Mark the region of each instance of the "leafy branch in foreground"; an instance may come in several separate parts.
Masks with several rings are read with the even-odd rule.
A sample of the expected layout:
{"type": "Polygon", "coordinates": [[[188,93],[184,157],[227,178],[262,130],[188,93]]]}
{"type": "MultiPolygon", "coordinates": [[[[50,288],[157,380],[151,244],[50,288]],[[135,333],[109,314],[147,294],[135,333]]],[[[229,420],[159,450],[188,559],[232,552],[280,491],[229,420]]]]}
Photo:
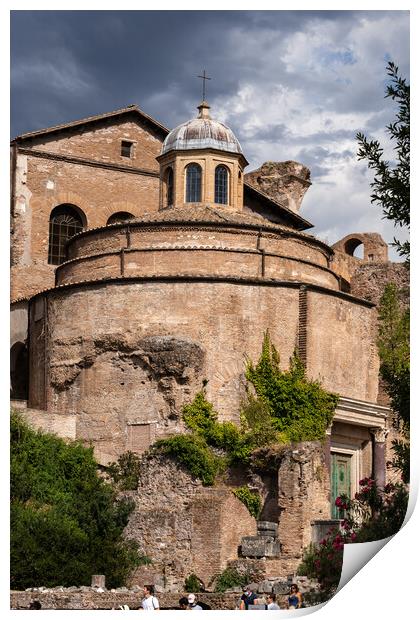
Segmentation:
{"type": "MultiPolygon", "coordinates": [[[[371,185],[373,191],[371,195],[371,202],[380,204],[385,218],[393,221],[395,226],[410,228],[410,88],[405,79],[400,77],[398,67],[392,62],[388,62],[387,71],[390,81],[386,88],[386,97],[389,97],[397,103],[398,109],[396,120],[387,126],[386,130],[395,145],[396,161],[394,166],[383,158],[384,149],[377,140],[368,140],[366,136],[360,132],[355,135],[359,144],[358,159],[363,159],[367,161],[368,168],[373,170],[375,174],[374,179],[371,185]]],[[[408,261],[410,253],[410,241],[401,242],[394,238],[394,243],[400,256],[404,256],[408,261]]]]}

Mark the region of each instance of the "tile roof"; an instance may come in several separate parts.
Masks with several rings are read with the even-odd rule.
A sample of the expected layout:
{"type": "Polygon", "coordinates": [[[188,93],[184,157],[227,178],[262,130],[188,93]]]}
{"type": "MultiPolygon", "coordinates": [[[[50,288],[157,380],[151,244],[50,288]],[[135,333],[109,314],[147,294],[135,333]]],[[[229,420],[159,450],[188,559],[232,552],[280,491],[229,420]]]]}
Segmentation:
{"type": "Polygon", "coordinates": [[[169,129],[144,112],[137,105],[133,104],[117,110],[101,114],[87,117],[66,123],[61,124],[47,128],[25,133],[15,137],[11,142],[19,141],[43,135],[86,124],[93,123],[110,118],[135,112],[143,119],[149,122],[166,135],[169,133],[169,129]]]}

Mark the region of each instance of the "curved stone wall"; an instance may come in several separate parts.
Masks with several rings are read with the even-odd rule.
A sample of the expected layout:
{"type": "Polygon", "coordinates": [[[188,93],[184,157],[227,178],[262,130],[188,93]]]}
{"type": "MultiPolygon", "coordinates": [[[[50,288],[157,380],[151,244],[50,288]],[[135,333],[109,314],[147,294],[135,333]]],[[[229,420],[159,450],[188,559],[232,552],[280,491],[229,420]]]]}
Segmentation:
{"type": "Polygon", "coordinates": [[[282,365],[285,369],[296,346],[303,347],[310,377],[322,380],[325,387],[348,397],[372,402],[376,401],[378,363],[373,333],[375,314],[370,304],[331,290],[309,285],[305,288],[290,282],[233,281],[226,279],[204,281],[198,277],[192,278],[119,281],[71,286],[45,293],[44,315],[40,296],[32,300],[30,313],[31,333],[43,335],[30,341],[31,372],[30,403],[43,403],[50,413],[76,415],[76,437],[94,442],[97,457],[103,462],[113,460],[122,452],[130,448],[132,434],[147,431],[146,448],[156,437],[183,430],[179,416],[183,403],[190,401],[206,379],[208,396],[223,419],[239,420],[240,401],[244,394],[244,368],[246,355],[255,361],[259,356],[264,331],[268,329],[280,353],[282,365]],[[305,310],[300,302],[303,290],[306,297],[305,310]],[[42,331],[43,321],[48,321],[48,331],[42,331]],[[45,376],[43,360],[49,359],[45,376]],[[77,319],[77,337],[74,327],[77,319]]]}
{"type": "Polygon", "coordinates": [[[165,223],[151,225],[133,224],[89,231],[75,237],[68,245],[69,260],[56,269],[56,285],[87,281],[129,277],[192,275],[278,279],[305,282],[338,290],[339,278],[329,267],[329,254],[326,247],[315,239],[305,235],[279,230],[274,232],[257,230],[253,227],[225,225],[221,227],[195,223],[190,226],[178,224],[169,225],[165,223]]]}

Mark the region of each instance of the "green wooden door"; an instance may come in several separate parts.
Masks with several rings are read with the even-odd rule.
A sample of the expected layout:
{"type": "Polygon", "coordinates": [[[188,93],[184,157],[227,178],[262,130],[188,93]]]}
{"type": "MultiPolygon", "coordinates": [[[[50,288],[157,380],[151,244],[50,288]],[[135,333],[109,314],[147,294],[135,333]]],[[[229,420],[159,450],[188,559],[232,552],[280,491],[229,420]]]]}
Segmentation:
{"type": "Polygon", "coordinates": [[[341,516],[335,504],[335,499],[342,494],[345,494],[350,497],[351,495],[351,455],[344,455],[336,453],[331,453],[331,517],[338,520],[341,516]]]}

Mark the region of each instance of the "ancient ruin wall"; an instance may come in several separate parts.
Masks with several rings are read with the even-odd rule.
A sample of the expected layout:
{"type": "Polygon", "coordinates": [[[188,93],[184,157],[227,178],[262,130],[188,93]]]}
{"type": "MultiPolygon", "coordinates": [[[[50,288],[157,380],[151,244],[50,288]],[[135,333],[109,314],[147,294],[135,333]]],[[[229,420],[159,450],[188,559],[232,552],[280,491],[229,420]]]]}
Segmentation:
{"type": "Polygon", "coordinates": [[[163,281],[121,282],[73,288],[49,293],[45,307],[40,296],[30,305],[32,322],[30,407],[37,407],[55,414],[76,416],[77,437],[94,442],[96,456],[102,462],[115,459],[117,455],[139,442],[142,446],[180,426],[179,416],[183,403],[190,401],[200,388],[204,379],[209,380],[207,391],[222,419],[239,420],[240,401],[244,394],[244,373],[246,356],[258,360],[264,331],[268,329],[280,353],[282,367],[286,369],[296,345],[307,351],[308,376],[322,379],[325,386],[343,395],[362,400],[374,401],[376,396],[377,359],[370,335],[371,308],[348,298],[338,297],[324,290],[309,290],[307,316],[302,312],[299,286],[267,285],[223,282],[163,281]],[[78,323],[78,336],[74,336],[74,318],[78,323]]]}
{"type": "Polygon", "coordinates": [[[237,558],[237,553],[242,537],[256,534],[256,521],[228,487],[203,487],[200,481],[192,477],[184,468],[168,457],[160,455],[148,455],[144,459],[138,490],[131,494],[136,505],[125,531],[125,536],[138,542],[140,552],[152,559],[152,565],[138,568],[131,578],[130,583],[142,583],[146,578],[170,591],[182,591],[186,577],[194,573],[209,587],[214,577],[225,569],[228,562],[237,558]]]}
{"type": "Polygon", "coordinates": [[[304,165],[294,161],[277,162],[267,161],[256,170],[245,174],[245,180],[250,184],[262,191],[278,202],[285,204],[290,209],[295,212],[299,211],[304,196],[311,184],[310,179],[310,170],[304,165]]]}
{"type": "Polygon", "coordinates": [[[377,398],[379,362],[376,344],[376,313],[374,309],[339,297],[327,297],[308,290],[307,313],[308,328],[306,338],[308,375],[312,378],[320,380],[324,387],[343,396],[375,403],[377,398]]]}

